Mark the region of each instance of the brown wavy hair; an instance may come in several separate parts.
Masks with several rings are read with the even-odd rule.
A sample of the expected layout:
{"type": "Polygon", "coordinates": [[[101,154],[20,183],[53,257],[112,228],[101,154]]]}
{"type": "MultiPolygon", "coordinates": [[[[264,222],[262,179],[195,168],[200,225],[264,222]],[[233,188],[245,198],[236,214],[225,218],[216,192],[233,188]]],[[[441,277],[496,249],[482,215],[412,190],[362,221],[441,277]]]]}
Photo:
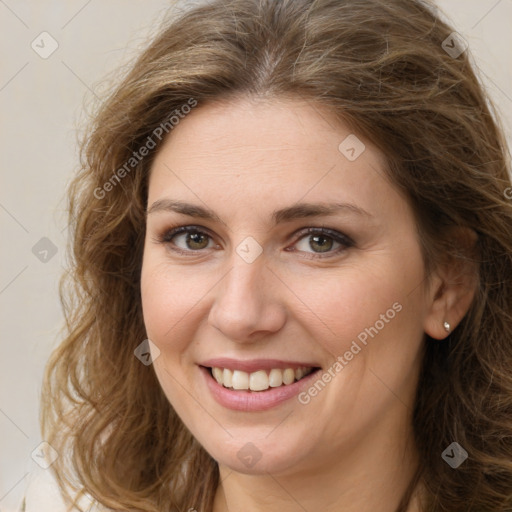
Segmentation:
{"type": "Polygon", "coordinates": [[[478,78],[468,50],[453,59],[442,46],[453,30],[433,5],[416,0],[216,0],[175,13],[103,101],[82,141],[81,168],[68,189],[72,239],[70,270],[60,285],[67,333],[47,364],[42,395],[41,424],[43,436],[61,455],[51,467],[68,502],[67,489],[85,492],[110,509],[153,512],[196,510],[211,512],[219,478],[218,465],[184,426],[164,394],[151,366],[144,366],[134,355],[134,350],[146,337],[141,308],[140,281],[149,170],[159,145],[137,162],[130,160],[162,123],[192,100],[200,104],[242,96],[301,99],[323,105],[358,134],[368,137],[386,156],[389,178],[407,197],[413,207],[427,270],[448,258],[472,258],[452,239],[453,228],[467,227],[477,233],[476,296],[459,326],[441,343],[425,336],[424,355],[412,424],[421,464],[399,509],[405,511],[415,484],[421,483],[426,490],[421,509],[426,512],[512,512],[512,205],[505,191],[510,190],[509,155],[498,117],[478,78]],[[464,447],[470,457],[457,469],[452,469],[440,455],[454,440],[464,447]]]}

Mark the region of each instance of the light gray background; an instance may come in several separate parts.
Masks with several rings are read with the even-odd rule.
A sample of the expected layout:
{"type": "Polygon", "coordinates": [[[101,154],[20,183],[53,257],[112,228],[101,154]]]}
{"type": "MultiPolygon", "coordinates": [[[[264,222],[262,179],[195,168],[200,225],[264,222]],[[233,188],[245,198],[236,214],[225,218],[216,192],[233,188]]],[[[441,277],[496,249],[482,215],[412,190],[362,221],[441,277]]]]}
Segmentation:
{"type": "MultiPolygon", "coordinates": [[[[45,362],[58,340],[62,317],[57,291],[58,281],[65,265],[66,224],[64,190],[77,165],[76,135],[84,116],[84,102],[101,94],[99,82],[118,65],[130,59],[159,26],[170,2],[162,0],[75,0],[64,2],[49,1],[0,0],[0,145],[1,186],[0,192],[1,254],[0,281],[1,340],[0,375],[0,512],[12,512],[18,504],[30,474],[36,466],[30,455],[41,442],[38,420],[41,379],[45,362]],[[46,59],[41,58],[30,46],[44,30],[58,42],[58,49],[46,59]],[[55,255],[43,263],[31,249],[43,237],[49,238],[58,250],[55,255]]],[[[483,80],[502,114],[508,139],[512,140],[512,29],[512,0],[439,0],[438,5],[448,14],[457,30],[468,42],[483,80]]]]}

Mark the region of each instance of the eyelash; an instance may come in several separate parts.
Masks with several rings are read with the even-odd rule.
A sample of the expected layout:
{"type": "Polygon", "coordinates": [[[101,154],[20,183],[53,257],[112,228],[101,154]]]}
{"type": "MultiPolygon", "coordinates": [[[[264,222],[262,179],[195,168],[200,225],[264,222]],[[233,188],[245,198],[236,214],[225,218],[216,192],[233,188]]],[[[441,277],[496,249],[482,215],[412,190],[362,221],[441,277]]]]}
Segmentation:
{"type": "MultiPolygon", "coordinates": [[[[294,245],[307,236],[320,235],[330,238],[342,246],[326,253],[305,253],[312,255],[308,258],[316,259],[332,257],[355,245],[354,241],[346,235],[337,231],[326,228],[309,227],[303,230],[300,230],[293,235],[298,237],[294,245]]],[[[173,245],[172,239],[180,234],[189,233],[205,235],[211,239],[213,238],[209,233],[199,226],[190,225],[186,226],[179,226],[168,229],[154,239],[155,242],[169,246],[171,250],[179,254],[190,256],[203,251],[203,249],[195,250],[184,250],[173,245]]],[[[295,252],[295,250],[291,250],[287,247],[288,252],[295,252]]]]}

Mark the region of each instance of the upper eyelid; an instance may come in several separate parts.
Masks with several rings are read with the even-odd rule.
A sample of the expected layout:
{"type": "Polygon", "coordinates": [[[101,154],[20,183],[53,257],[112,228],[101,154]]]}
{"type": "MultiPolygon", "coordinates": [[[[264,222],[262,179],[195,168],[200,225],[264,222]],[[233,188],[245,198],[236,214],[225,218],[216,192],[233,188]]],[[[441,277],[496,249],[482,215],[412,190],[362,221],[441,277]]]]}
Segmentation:
{"type": "MultiPolygon", "coordinates": [[[[317,231],[330,236],[344,238],[348,241],[354,242],[353,241],[350,236],[333,228],[322,226],[308,226],[310,227],[305,227],[295,230],[292,236],[312,234],[313,231],[317,231]]],[[[208,228],[203,226],[191,224],[192,225],[178,225],[168,229],[164,229],[161,236],[171,233],[175,235],[188,232],[189,231],[196,230],[197,232],[206,234],[212,238],[218,236],[208,228]]]]}

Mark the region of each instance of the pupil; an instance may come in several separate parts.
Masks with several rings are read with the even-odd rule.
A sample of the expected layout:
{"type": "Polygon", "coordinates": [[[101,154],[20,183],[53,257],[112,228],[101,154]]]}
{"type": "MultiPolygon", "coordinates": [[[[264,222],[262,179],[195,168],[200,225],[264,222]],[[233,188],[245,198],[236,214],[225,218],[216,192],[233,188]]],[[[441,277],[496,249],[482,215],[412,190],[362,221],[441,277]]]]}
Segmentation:
{"type": "Polygon", "coordinates": [[[316,250],[317,249],[313,246],[315,245],[319,246],[318,247],[318,251],[316,252],[325,252],[329,251],[332,247],[333,241],[328,237],[320,235],[314,235],[310,244],[312,248],[316,250]],[[323,245],[326,243],[327,241],[327,245],[323,245]]]}
{"type": "Polygon", "coordinates": [[[187,242],[191,248],[200,249],[200,248],[204,248],[204,243],[200,243],[205,241],[207,242],[206,238],[203,234],[197,233],[190,234],[190,232],[187,237],[187,242]]]}

